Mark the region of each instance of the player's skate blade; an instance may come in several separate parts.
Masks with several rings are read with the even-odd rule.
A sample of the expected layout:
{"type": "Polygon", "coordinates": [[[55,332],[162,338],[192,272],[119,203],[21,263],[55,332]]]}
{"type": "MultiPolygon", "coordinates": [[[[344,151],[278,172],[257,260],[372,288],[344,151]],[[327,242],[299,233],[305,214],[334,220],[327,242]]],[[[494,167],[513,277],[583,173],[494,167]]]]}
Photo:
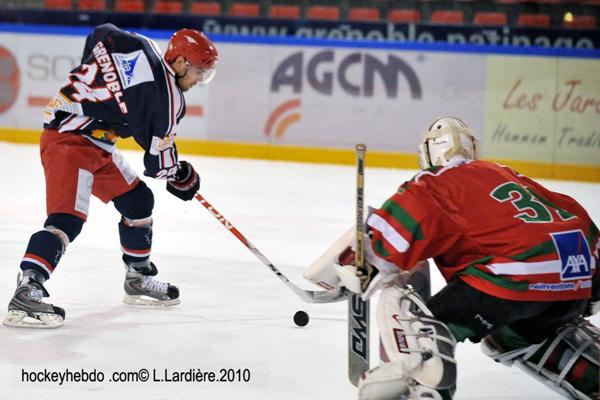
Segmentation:
{"type": "Polygon", "coordinates": [[[179,298],[164,300],[159,300],[148,296],[140,295],[125,295],[122,301],[126,304],[139,306],[150,307],[154,307],[173,306],[181,303],[179,298]]]}
{"type": "Polygon", "coordinates": [[[28,313],[24,311],[16,310],[9,310],[7,317],[3,320],[3,324],[10,327],[36,329],[54,329],[62,326],[64,321],[63,317],[57,314],[45,313],[28,313]]]}

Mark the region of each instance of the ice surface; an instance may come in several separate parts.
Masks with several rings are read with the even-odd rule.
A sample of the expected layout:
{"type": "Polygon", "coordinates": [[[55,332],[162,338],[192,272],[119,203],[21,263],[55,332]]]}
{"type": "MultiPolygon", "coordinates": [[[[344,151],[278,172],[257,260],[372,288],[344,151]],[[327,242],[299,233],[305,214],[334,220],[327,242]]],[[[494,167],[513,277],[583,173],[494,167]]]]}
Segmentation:
{"type": "MultiPolygon", "coordinates": [[[[180,286],[182,303],[177,307],[161,309],[138,309],[122,304],[124,269],[121,264],[117,227],[119,216],[115,209],[94,199],[84,231],[70,247],[47,286],[53,302],[65,308],[68,316],[62,329],[45,331],[22,330],[0,327],[0,399],[8,399],[196,399],[355,399],[355,389],[346,379],[346,304],[304,304],[197,202],[183,203],[165,191],[162,182],[144,179],[156,194],[153,258],[160,271],[159,277],[180,286]],[[153,382],[153,371],[161,379],[164,371],[215,371],[218,377],[221,369],[249,369],[250,382],[189,383],[153,382]],[[104,383],[23,383],[24,372],[66,371],[104,372],[104,383]],[[145,368],[150,372],[149,382],[109,383],[113,372],[136,371],[145,368]],[[296,328],[291,317],[300,308],[310,313],[311,321],[305,328],[296,328]]],[[[202,176],[202,194],[287,276],[301,287],[315,289],[300,277],[304,268],[353,223],[355,173],[352,167],[187,156],[202,176]]],[[[13,292],[18,266],[30,235],[41,227],[45,218],[44,180],[36,146],[0,144],[0,294],[7,304],[13,292]]],[[[466,343],[458,345],[459,378],[456,399],[557,399],[557,395],[519,370],[499,366],[481,354],[478,346],[466,343]]],[[[415,171],[369,168],[367,158],[366,203],[377,206],[390,195],[400,182],[411,177],[415,171]]],[[[600,221],[600,184],[544,181],[551,189],[569,193],[585,206],[596,221],[600,221]]],[[[128,161],[142,173],[141,152],[124,152],[128,161]]],[[[433,273],[433,291],[443,286],[440,274],[433,273]]],[[[372,340],[372,363],[377,355],[377,340],[372,340]]]]}

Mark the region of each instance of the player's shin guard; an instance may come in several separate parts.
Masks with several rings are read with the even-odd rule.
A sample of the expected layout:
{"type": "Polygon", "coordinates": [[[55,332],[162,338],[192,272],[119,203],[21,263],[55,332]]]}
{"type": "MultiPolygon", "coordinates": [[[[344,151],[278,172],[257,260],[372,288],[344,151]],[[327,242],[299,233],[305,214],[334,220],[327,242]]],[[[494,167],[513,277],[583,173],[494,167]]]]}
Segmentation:
{"type": "Polygon", "coordinates": [[[377,400],[407,398],[414,399],[451,399],[455,388],[456,380],[456,362],[454,358],[455,341],[446,326],[441,322],[436,320],[415,291],[410,288],[403,288],[396,286],[389,286],[382,290],[377,312],[377,320],[380,333],[382,364],[368,372],[359,382],[359,400],[377,400]]]}
{"type": "Polygon", "coordinates": [[[557,334],[541,343],[515,349],[511,344],[523,339],[509,329],[505,329],[486,337],[482,343],[482,351],[496,361],[508,366],[516,365],[525,372],[567,398],[579,400],[599,400],[600,346],[600,329],[583,319],[578,319],[560,329],[557,334]]]}
{"type": "Polygon", "coordinates": [[[149,261],[152,241],[152,217],[134,220],[123,217],[119,225],[119,229],[125,265],[127,271],[124,286],[126,294],[123,300],[126,304],[146,306],[167,306],[179,304],[179,291],[177,287],[168,283],[161,282],[155,279],[158,271],[155,265],[149,261]]]}
{"type": "Polygon", "coordinates": [[[123,253],[123,260],[128,265],[140,265],[145,266],[149,265],[149,257],[151,252],[152,240],[152,217],[137,220],[133,220],[123,217],[119,224],[119,231],[121,246],[123,253]]]}
{"type": "Polygon", "coordinates": [[[56,267],[65,249],[65,245],[59,236],[47,230],[34,233],[31,237],[24,256],[19,267],[24,271],[31,270],[37,275],[43,278],[42,282],[48,279],[56,267]]]}

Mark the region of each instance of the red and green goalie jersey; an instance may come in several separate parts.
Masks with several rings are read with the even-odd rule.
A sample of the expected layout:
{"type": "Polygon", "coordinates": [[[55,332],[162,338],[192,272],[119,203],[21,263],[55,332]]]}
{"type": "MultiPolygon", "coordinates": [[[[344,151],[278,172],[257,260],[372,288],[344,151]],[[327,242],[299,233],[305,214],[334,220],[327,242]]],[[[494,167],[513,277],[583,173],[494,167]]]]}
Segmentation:
{"type": "Polygon", "coordinates": [[[478,290],[499,298],[529,301],[547,301],[585,299],[591,296],[592,280],[598,273],[597,263],[599,256],[600,236],[598,230],[582,206],[568,196],[550,191],[536,182],[501,165],[483,161],[469,161],[442,167],[434,167],[419,173],[410,181],[403,184],[394,195],[369,217],[367,222],[374,254],[407,271],[420,260],[433,258],[446,281],[458,278],[478,290]]]}

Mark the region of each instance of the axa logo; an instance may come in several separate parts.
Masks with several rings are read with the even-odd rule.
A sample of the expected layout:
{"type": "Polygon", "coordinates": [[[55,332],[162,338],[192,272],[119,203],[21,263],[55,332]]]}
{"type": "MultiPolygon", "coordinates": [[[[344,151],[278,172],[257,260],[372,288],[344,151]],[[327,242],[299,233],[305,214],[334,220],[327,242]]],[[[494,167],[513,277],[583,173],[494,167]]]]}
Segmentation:
{"type": "Polygon", "coordinates": [[[591,278],[592,273],[591,254],[589,246],[583,233],[580,229],[571,231],[552,233],[551,235],[560,258],[561,264],[561,280],[565,281],[572,280],[576,280],[586,278],[591,278]]]}
{"type": "Polygon", "coordinates": [[[297,52],[289,56],[279,63],[272,76],[270,92],[277,92],[286,87],[291,88],[294,93],[302,93],[306,84],[319,93],[329,96],[333,95],[335,84],[344,92],[354,97],[373,97],[375,93],[377,80],[383,83],[385,94],[388,98],[396,98],[400,95],[399,82],[401,78],[407,82],[411,99],[422,99],[422,87],[416,72],[409,63],[394,55],[388,54],[385,61],[371,54],[363,52],[355,52],[347,55],[340,59],[336,59],[336,53],[332,50],[323,50],[308,58],[304,51],[297,52]]]}
{"type": "Polygon", "coordinates": [[[299,111],[297,111],[301,105],[301,100],[297,98],[282,103],[275,108],[270,114],[265,124],[264,133],[267,136],[272,136],[276,138],[282,138],[288,128],[301,120],[301,115],[299,111]]]}
{"type": "Polygon", "coordinates": [[[581,273],[582,271],[586,271],[586,273],[589,269],[588,264],[584,256],[580,254],[581,255],[572,255],[568,256],[566,267],[566,268],[570,269],[573,273],[581,273]]]}

